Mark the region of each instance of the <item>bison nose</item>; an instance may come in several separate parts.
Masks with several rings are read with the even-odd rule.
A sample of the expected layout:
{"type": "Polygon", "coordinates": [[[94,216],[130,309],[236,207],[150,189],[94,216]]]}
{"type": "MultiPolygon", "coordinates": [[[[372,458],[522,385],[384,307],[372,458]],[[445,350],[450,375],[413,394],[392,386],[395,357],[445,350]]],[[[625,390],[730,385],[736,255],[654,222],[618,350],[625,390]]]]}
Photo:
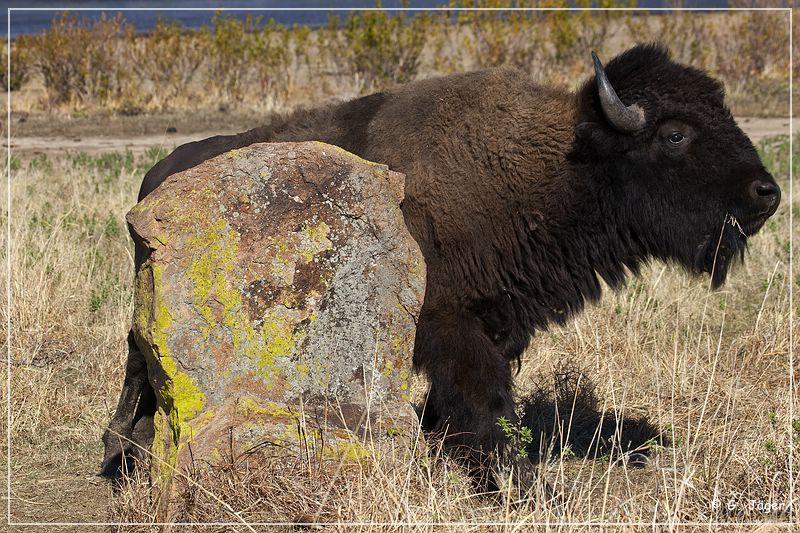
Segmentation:
{"type": "Polygon", "coordinates": [[[777,184],[767,181],[757,180],[752,183],[750,187],[750,194],[753,200],[764,206],[767,211],[771,214],[775,211],[780,201],[781,191],[777,184]]]}

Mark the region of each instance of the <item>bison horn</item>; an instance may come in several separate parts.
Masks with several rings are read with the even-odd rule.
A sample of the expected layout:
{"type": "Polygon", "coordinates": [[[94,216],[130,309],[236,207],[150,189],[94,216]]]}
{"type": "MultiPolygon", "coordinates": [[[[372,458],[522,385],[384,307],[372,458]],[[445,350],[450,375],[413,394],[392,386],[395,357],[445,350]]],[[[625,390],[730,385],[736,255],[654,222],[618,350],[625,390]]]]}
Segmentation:
{"type": "Polygon", "coordinates": [[[645,117],[643,109],[639,105],[635,104],[626,107],[619,98],[609,81],[602,64],[593,50],[591,54],[593,60],[601,105],[604,113],[607,119],[613,127],[619,131],[626,133],[632,133],[641,129],[645,123],[645,117]]]}

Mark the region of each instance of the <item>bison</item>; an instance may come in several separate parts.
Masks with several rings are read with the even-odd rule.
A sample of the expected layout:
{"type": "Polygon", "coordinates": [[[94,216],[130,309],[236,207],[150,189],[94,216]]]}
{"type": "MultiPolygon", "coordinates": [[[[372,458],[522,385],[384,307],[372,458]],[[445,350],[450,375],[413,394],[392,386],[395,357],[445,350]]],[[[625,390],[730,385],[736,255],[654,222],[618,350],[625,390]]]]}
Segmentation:
{"type": "MultiPolygon", "coordinates": [[[[146,173],[139,195],[140,201],[169,176],[229,150],[259,142],[318,140],[337,145],[366,159],[383,163],[407,176],[402,210],[409,230],[419,244],[427,265],[427,288],[417,328],[413,363],[430,381],[422,422],[424,429],[447,435],[445,445],[490,489],[493,482],[486,468],[487,460],[518,461],[497,420],[517,421],[512,392],[513,362],[518,362],[532,335],[550,324],[562,324],[601,295],[601,280],[615,288],[651,258],[677,263],[696,273],[709,273],[713,288],[724,283],[729,267],[779,204],[781,191],[725,105],[723,85],[697,69],[673,62],[663,46],[648,44],[635,46],[610,61],[605,69],[593,52],[594,74],[575,93],[539,85],[514,68],[498,68],[418,81],[383,92],[316,109],[299,111],[272,123],[237,135],[219,136],[181,146],[146,173]]],[[[117,434],[144,446],[150,445],[155,398],[147,379],[146,363],[130,335],[127,373],[118,408],[106,436],[105,474],[118,475],[123,448],[134,457],[131,444],[121,445],[117,434]]],[[[136,268],[143,262],[145,250],[137,244],[136,268]]]]}

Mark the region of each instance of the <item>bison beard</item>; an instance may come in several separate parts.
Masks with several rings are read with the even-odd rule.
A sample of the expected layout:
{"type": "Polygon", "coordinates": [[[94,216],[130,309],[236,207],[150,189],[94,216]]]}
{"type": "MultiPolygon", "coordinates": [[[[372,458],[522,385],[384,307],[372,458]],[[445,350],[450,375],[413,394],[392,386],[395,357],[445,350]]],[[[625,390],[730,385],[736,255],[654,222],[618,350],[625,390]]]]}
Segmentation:
{"type": "MultiPolygon", "coordinates": [[[[780,191],[724,105],[722,85],[698,70],[672,62],[664,49],[644,44],[617,56],[605,70],[595,57],[595,73],[576,94],[537,85],[513,69],[496,69],[422,81],[336,105],[296,113],[275,123],[237,135],[216,137],[181,146],[147,173],[141,188],[140,200],[169,176],[229,150],[259,142],[318,140],[339,146],[366,159],[383,163],[407,175],[403,214],[424,255],[428,274],[425,300],[418,321],[413,364],[429,378],[430,389],[421,419],[426,430],[446,435],[446,448],[468,466],[483,490],[496,488],[489,465],[513,463],[522,470],[522,488],[530,479],[530,462],[521,460],[498,425],[499,416],[517,423],[512,392],[512,363],[519,360],[533,333],[553,323],[562,324],[601,294],[601,279],[614,288],[650,258],[674,261],[692,271],[712,273],[712,286],[723,284],[731,261],[743,252],[746,237],[755,233],[778,206],[780,191]]],[[[137,401],[152,411],[152,391],[146,380],[129,376],[106,440],[105,473],[119,475],[121,451],[115,432],[135,440],[139,426],[153,414],[136,409],[137,401]]],[[[143,364],[128,364],[129,372],[147,372],[143,364]]],[[[130,346],[130,360],[142,357],[136,346],[130,346]]],[[[142,263],[144,251],[137,245],[136,268],[142,263]]]]}

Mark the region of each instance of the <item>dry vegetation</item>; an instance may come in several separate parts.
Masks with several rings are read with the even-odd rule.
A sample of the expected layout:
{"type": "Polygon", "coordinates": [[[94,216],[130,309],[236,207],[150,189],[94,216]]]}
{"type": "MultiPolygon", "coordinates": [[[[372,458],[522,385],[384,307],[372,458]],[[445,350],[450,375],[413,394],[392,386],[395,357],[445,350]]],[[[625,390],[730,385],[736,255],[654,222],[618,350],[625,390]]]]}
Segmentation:
{"type": "MultiPolygon", "coordinates": [[[[204,108],[280,110],[336,98],[351,97],[421,77],[492,66],[514,65],[539,81],[574,88],[587,74],[587,51],[593,49],[607,59],[635,42],[658,40],[670,45],[676,58],[705,69],[725,82],[735,114],[785,115],[788,110],[788,14],[777,12],[699,13],[686,12],[654,17],[640,12],[544,12],[455,11],[461,3],[453,1],[449,12],[411,12],[393,17],[384,12],[355,12],[331,19],[328,26],[314,31],[304,26],[285,27],[255,16],[243,20],[217,13],[210,26],[188,31],[175,22],[160,21],[149,34],[140,34],[120,16],[93,21],[69,13],[59,14],[46,34],[20,37],[12,43],[10,80],[0,80],[12,88],[14,111],[57,113],[76,116],[109,111],[124,115],[204,108]]],[[[628,6],[626,1],[600,0],[600,6],[628,6]]],[[[518,2],[543,7],[561,4],[555,1],[518,2]]],[[[501,7],[505,2],[480,0],[482,7],[501,7]]]]}
{"type": "MultiPolygon", "coordinates": [[[[706,279],[690,277],[670,266],[655,264],[623,291],[610,295],[568,327],[539,335],[528,352],[518,381],[520,397],[552,381],[567,359],[594,382],[605,415],[646,416],[664,430],[673,444],[659,448],[643,469],[610,454],[594,459],[579,459],[566,447],[540,465],[541,485],[532,500],[519,506],[474,495],[462,473],[434,450],[399,465],[377,453],[348,468],[305,459],[286,464],[276,463],[265,450],[212,465],[199,464],[180,481],[179,516],[186,521],[306,522],[333,523],[331,530],[350,531],[371,528],[368,523],[404,530],[485,530],[488,523],[508,531],[523,530],[537,523],[553,524],[552,529],[581,530],[606,522],[641,529],[654,522],[675,526],[685,524],[784,522],[791,519],[787,514],[762,510],[774,505],[783,510],[789,499],[789,455],[800,450],[800,416],[789,392],[788,269],[788,203],[784,203],[762,233],[752,241],[746,263],[736,270],[723,291],[709,292],[706,279]],[[563,496],[564,502],[547,501],[545,482],[563,496]],[[219,505],[219,497],[239,513],[238,517],[219,505]],[[214,492],[215,498],[203,493],[197,484],[214,492]]],[[[114,507],[114,517],[148,521],[157,502],[147,497],[146,480],[134,480],[114,507]]],[[[786,190],[788,165],[787,138],[764,143],[767,161],[786,190]]]]}
{"type": "MultiPolygon", "coordinates": [[[[619,293],[611,293],[568,326],[540,334],[532,342],[517,380],[519,398],[563,385],[553,378],[567,360],[594,384],[600,410],[609,416],[648,417],[672,442],[658,447],[646,467],[637,467],[615,454],[580,459],[569,446],[557,446],[539,466],[541,487],[521,506],[473,494],[463,473],[433,448],[397,460],[377,451],[346,467],[302,456],[289,463],[276,461],[265,448],[212,465],[199,463],[178,478],[177,508],[183,521],[231,522],[212,531],[245,531],[261,522],[326,522],[333,531],[380,529],[436,531],[491,530],[526,531],[536,522],[571,531],[611,522],[630,530],[650,529],[647,524],[723,523],[756,524],[799,519],[763,507],[775,504],[780,511],[790,502],[789,484],[799,482],[800,406],[790,391],[789,312],[789,289],[799,281],[789,278],[789,212],[800,213],[786,195],[778,212],[752,241],[744,264],[734,269],[724,289],[710,292],[707,280],[657,262],[619,293]],[[545,483],[557,490],[561,501],[547,499],[545,483]]],[[[15,100],[33,111],[81,114],[110,109],[131,113],[223,105],[275,109],[364,92],[416,77],[494,64],[516,64],[538,79],[571,86],[586,75],[585,50],[594,46],[607,58],[634,40],[660,38],[672,44],[676,56],[724,78],[736,112],[785,113],[787,72],[785,15],[752,12],[736,15],[648,17],[546,14],[499,17],[492,13],[462,15],[455,26],[430,15],[399,23],[380,14],[356,16],[320,31],[272,26],[256,31],[253,24],[220,17],[212,27],[193,33],[165,23],[148,36],[135,35],[120,19],[87,24],[66,16],[45,36],[13,44],[15,100]],[[18,99],[31,85],[44,88],[41,99],[18,99]]],[[[12,319],[12,464],[12,520],[140,522],[118,531],[151,531],[158,502],[145,477],[133,478],[112,501],[107,485],[93,477],[101,457],[100,436],[113,411],[122,379],[126,335],[132,311],[131,248],[123,217],[134,202],[142,174],[165,152],[155,149],[143,155],[116,153],[9,161],[12,177],[11,233],[12,309],[2,308],[1,330],[12,319]]],[[[788,192],[789,140],[784,136],[761,143],[764,160],[788,192]]]]}
{"type": "MultiPolygon", "coordinates": [[[[664,431],[673,444],[659,447],[646,467],[635,467],[613,453],[583,460],[565,445],[540,464],[542,486],[528,503],[518,505],[474,495],[462,472],[433,450],[394,460],[378,452],[362,457],[357,465],[342,466],[302,456],[289,463],[276,461],[266,448],[213,465],[199,463],[178,479],[178,514],[184,521],[265,522],[329,522],[333,531],[368,529],[367,523],[391,524],[399,529],[464,531],[466,524],[505,523],[508,530],[521,530],[536,522],[567,523],[562,529],[579,529],[606,522],[637,524],[784,521],[788,516],[751,507],[752,503],[784,506],[789,500],[789,453],[796,458],[800,439],[800,416],[789,392],[788,267],[788,200],[751,244],[745,264],[734,270],[728,283],[721,291],[708,291],[706,279],[690,277],[670,266],[656,263],[619,293],[611,294],[567,327],[538,335],[527,353],[517,385],[521,399],[540,386],[551,387],[554,374],[568,360],[595,384],[600,409],[609,416],[647,417],[664,431]],[[547,501],[545,483],[555,488],[564,502],[547,501]],[[726,512],[730,500],[737,508],[726,512]],[[715,498],[724,504],[714,509],[715,498]]],[[[13,184],[11,262],[13,271],[12,348],[13,519],[29,520],[154,522],[157,501],[145,478],[133,479],[112,502],[106,486],[92,478],[101,456],[100,436],[114,406],[122,376],[125,336],[131,314],[131,249],[122,217],[133,201],[142,172],[162,154],[154,150],[140,157],[127,153],[11,161],[13,184]]],[[[783,137],[762,144],[765,159],[785,191],[788,185],[788,139],[783,137]]],[[[124,531],[157,529],[143,525],[119,528],[124,531]]],[[[245,531],[245,525],[218,528],[245,531]]]]}

